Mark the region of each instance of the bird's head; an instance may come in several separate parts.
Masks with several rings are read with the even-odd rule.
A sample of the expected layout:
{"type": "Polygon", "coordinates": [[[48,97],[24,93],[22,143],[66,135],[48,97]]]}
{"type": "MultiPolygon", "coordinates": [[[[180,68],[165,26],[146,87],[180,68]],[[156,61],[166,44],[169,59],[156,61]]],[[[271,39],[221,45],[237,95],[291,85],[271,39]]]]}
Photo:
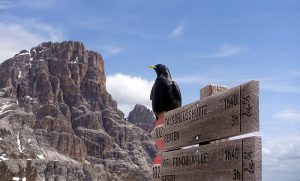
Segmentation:
{"type": "Polygon", "coordinates": [[[166,78],[171,78],[171,75],[167,66],[162,64],[159,64],[155,65],[151,65],[148,67],[154,69],[157,75],[157,76],[161,76],[162,75],[168,77],[166,78]]]}

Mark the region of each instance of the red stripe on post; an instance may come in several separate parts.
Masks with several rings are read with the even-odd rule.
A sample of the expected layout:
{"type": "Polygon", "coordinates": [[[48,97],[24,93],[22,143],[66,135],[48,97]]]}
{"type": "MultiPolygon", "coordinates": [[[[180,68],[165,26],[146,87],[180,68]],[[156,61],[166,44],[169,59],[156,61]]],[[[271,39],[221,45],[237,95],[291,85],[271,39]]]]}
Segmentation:
{"type": "Polygon", "coordinates": [[[163,150],[165,145],[164,142],[165,141],[161,138],[157,140],[156,139],[156,144],[159,150],[163,150]]]}
{"type": "Polygon", "coordinates": [[[160,154],[157,154],[154,160],[153,159],[153,164],[161,164],[161,158],[160,154]]]}
{"type": "Polygon", "coordinates": [[[164,124],[164,116],[162,112],[159,116],[159,118],[156,122],[156,126],[163,124],[164,124]]]}

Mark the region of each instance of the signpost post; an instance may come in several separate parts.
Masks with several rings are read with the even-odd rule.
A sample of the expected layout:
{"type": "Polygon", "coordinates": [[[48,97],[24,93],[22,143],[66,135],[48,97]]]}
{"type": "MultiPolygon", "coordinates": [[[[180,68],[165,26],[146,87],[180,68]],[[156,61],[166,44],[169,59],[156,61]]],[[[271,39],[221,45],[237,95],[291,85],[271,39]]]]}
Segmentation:
{"type": "Polygon", "coordinates": [[[221,89],[222,91],[210,96],[205,97],[188,105],[170,111],[163,114],[153,132],[158,147],[160,151],[153,167],[153,180],[171,181],[223,180],[248,180],[253,181],[261,180],[261,138],[257,136],[233,140],[229,138],[237,135],[259,131],[259,83],[256,81],[251,81],[241,85],[227,90],[221,89]],[[226,138],[226,141],[218,142],[218,140],[226,138]]]}

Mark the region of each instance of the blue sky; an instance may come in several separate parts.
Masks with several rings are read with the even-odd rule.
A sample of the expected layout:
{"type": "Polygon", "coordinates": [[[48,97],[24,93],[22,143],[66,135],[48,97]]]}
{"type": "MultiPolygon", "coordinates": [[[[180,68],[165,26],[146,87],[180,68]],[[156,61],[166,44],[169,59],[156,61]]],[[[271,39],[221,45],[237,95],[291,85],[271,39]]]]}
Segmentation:
{"type": "Polygon", "coordinates": [[[44,41],[52,41],[75,40],[84,42],[88,49],[98,51],[104,58],[108,90],[118,102],[120,108],[127,114],[137,102],[150,107],[149,94],[155,75],[147,66],[153,64],[162,63],[168,65],[174,78],[178,83],[182,92],[184,105],[199,99],[199,88],[211,83],[225,85],[229,87],[235,86],[253,79],[260,81],[260,111],[261,133],[263,137],[263,180],[281,181],[286,180],[300,181],[300,71],[300,0],[259,0],[243,1],[233,0],[223,1],[211,0],[207,1],[201,0],[128,0],[92,1],[66,0],[62,1],[54,0],[0,0],[0,62],[12,56],[23,49],[28,49],[44,41]]]}

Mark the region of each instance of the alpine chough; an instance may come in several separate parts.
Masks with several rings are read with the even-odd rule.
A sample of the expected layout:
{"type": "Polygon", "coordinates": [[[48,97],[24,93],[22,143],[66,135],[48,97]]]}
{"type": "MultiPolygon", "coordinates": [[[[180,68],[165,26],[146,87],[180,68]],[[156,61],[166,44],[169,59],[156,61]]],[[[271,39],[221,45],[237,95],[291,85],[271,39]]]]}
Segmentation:
{"type": "Polygon", "coordinates": [[[169,111],[176,108],[181,106],[182,102],[181,93],[179,88],[176,82],[172,80],[172,78],[169,70],[166,65],[160,64],[158,64],[153,66],[153,65],[149,66],[149,68],[153,68],[155,71],[157,75],[157,77],[151,91],[150,98],[151,101],[152,99],[152,109],[156,117],[157,120],[159,116],[159,115],[164,112],[169,111]]]}

